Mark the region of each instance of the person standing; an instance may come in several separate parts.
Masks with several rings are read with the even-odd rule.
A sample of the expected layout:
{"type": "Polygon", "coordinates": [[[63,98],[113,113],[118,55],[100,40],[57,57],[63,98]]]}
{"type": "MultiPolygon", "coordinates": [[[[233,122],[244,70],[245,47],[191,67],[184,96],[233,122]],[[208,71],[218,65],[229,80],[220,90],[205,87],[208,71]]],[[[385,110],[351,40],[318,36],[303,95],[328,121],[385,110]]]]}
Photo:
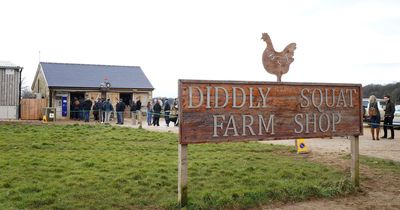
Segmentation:
{"type": "Polygon", "coordinates": [[[111,113],[112,111],[113,113],[114,109],[110,101],[110,99],[106,99],[108,100],[103,104],[103,109],[105,113],[105,117],[104,122],[105,123],[109,124],[111,113]]]}
{"type": "Polygon", "coordinates": [[[385,113],[384,120],[384,125],[383,127],[384,131],[384,135],[380,138],[383,138],[394,139],[394,135],[393,120],[395,111],[395,107],[394,103],[390,100],[390,96],[385,94],[384,99],[386,103],[385,113]],[[388,138],[387,134],[387,130],[388,126],[391,130],[391,137],[388,138]]]}
{"type": "Polygon", "coordinates": [[[141,126],[141,107],[142,105],[139,97],[138,100],[136,102],[136,113],[139,126],[140,124],[141,126]]]}
{"type": "Polygon", "coordinates": [[[94,119],[95,121],[99,121],[99,112],[101,105],[100,107],[101,99],[99,98],[98,98],[96,103],[95,101],[95,105],[94,103],[92,110],[93,108],[93,113],[94,119]]]}
{"type": "Polygon", "coordinates": [[[168,100],[167,98],[164,103],[164,115],[167,127],[169,127],[170,119],[170,112],[171,108],[168,100]]]}
{"type": "Polygon", "coordinates": [[[149,100],[146,107],[147,109],[147,123],[149,127],[152,123],[152,111],[153,113],[152,107],[153,107],[150,101],[149,100]]]}
{"type": "Polygon", "coordinates": [[[117,120],[117,124],[123,125],[122,124],[124,123],[124,119],[123,117],[125,109],[125,102],[124,104],[123,99],[120,99],[118,103],[116,104],[117,120]]]}
{"type": "Polygon", "coordinates": [[[130,108],[132,119],[132,125],[136,125],[136,103],[133,99],[130,106],[130,108]]]}
{"type": "Polygon", "coordinates": [[[85,99],[83,97],[79,97],[79,120],[82,120],[83,121],[85,117],[84,114],[84,105],[85,99]]]}
{"type": "Polygon", "coordinates": [[[380,114],[377,103],[376,98],[374,95],[371,95],[369,99],[369,107],[368,112],[370,119],[371,128],[372,140],[379,140],[380,122],[380,118],[381,120],[380,114]],[[376,136],[375,134],[376,132],[376,136]]]}
{"type": "Polygon", "coordinates": [[[161,108],[162,109],[158,99],[156,99],[155,105],[153,107],[153,125],[155,126],[159,126],[159,120],[161,112],[161,108]]]}
{"type": "Polygon", "coordinates": [[[87,97],[86,100],[85,100],[83,105],[84,117],[85,122],[89,122],[91,108],[93,103],[92,104],[92,100],[87,97]]]}
{"type": "Polygon", "coordinates": [[[169,120],[173,122],[174,122],[174,126],[177,126],[178,124],[178,106],[176,102],[175,100],[171,108],[170,116],[169,120]]]}
{"type": "Polygon", "coordinates": [[[78,120],[79,118],[79,111],[80,103],[78,99],[78,98],[75,97],[74,99],[73,106],[73,118],[74,120],[78,120]]]}
{"type": "Polygon", "coordinates": [[[105,114],[104,107],[105,99],[103,98],[101,98],[101,100],[99,104],[100,116],[100,122],[103,123],[104,123],[105,118],[105,114]]]}

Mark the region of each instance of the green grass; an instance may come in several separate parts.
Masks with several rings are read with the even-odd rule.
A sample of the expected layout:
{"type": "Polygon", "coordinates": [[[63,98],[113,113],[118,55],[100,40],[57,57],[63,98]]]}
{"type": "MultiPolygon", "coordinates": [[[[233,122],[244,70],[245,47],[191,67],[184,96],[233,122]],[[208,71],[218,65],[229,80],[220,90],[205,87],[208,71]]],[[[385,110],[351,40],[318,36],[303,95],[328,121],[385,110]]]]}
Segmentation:
{"type": "MultiPolygon", "coordinates": [[[[177,209],[177,135],[170,133],[158,133],[145,130],[105,126],[67,125],[44,125],[0,124],[0,209],[152,209],[156,208],[177,209]]],[[[336,169],[310,162],[296,155],[292,148],[251,142],[252,143],[235,143],[188,145],[189,176],[188,185],[189,209],[249,208],[277,201],[298,201],[316,197],[330,197],[353,192],[354,188],[348,179],[348,175],[336,169]]]]}
{"type": "Polygon", "coordinates": [[[395,174],[400,175],[400,162],[395,161],[391,160],[387,160],[379,158],[372,157],[368,156],[360,155],[360,163],[366,165],[367,165],[370,167],[375,168],[381,171],[394,173],[395,174]]]}
{"type": "MultiPolygon", "coordinates": [[[[388,172],[393,174],[394,175],[400,175],[400,162],[396,161],[378,158],[364,155],[360,155],[359,160],[360,164],[365,165],[366,165],[371,168],[376,169],[385,173],[388,172]]],[[[344,159],[350,159],[351,157],[351,155],[349,154],[342,157],[344,159]]]]}

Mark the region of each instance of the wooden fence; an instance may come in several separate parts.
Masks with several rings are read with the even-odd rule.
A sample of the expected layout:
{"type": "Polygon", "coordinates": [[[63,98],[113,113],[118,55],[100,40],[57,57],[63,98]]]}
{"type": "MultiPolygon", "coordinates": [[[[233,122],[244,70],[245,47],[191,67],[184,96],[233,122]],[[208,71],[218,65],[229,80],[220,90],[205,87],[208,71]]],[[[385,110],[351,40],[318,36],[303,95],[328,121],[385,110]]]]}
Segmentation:
{"type": "Polygon", "coordinates": [[[38,120],[42,119],[42,108],[47,107],[47,100],[45,99],[22,99],[21,102],[21,119],[24,120],[38,120]]]}

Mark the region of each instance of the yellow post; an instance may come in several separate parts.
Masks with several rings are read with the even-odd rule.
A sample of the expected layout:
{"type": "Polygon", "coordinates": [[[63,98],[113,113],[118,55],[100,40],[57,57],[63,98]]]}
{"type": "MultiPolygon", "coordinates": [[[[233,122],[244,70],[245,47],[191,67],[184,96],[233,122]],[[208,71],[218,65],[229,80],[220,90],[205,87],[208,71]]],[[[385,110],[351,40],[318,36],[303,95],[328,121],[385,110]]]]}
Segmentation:
{"type": "Polygon", "coordinates": [[[304,154],[309,152],[307,145],[305,144],[305,140],[303,139],[296,139],[297,154],[304,154]]]}
{"type": "Polygon", "coordinates": [[[42,123],[47,123],[47,121],[48,123],[47,118],[45,114],[42,119],[42,123]]]}

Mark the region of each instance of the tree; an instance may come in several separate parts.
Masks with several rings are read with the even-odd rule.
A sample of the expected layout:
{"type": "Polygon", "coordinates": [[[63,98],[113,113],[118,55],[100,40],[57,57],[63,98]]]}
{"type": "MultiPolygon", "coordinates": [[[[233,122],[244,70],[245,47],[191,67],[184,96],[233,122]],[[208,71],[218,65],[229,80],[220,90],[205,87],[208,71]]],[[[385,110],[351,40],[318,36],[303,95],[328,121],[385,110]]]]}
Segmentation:
{"type": "Polygon", "coordinates": [[[26,77],[23,77],[21,81],[21,98],[35,98],[35,95],[32,91],[27,83],[28,83],[26,79],[26,77]]]}
{"type": "Polygon", "coordinates": [[[391,97],[392,101],[396,104],[400,104],[400,82],[396,82],[398,83],[393,83],[385,85],[370,84],[366,86],[363,87],[363,98],[367,98],[371,95],[375,95],[378,98],[382,98],[386,95],[392,96],[391,97]]]}

